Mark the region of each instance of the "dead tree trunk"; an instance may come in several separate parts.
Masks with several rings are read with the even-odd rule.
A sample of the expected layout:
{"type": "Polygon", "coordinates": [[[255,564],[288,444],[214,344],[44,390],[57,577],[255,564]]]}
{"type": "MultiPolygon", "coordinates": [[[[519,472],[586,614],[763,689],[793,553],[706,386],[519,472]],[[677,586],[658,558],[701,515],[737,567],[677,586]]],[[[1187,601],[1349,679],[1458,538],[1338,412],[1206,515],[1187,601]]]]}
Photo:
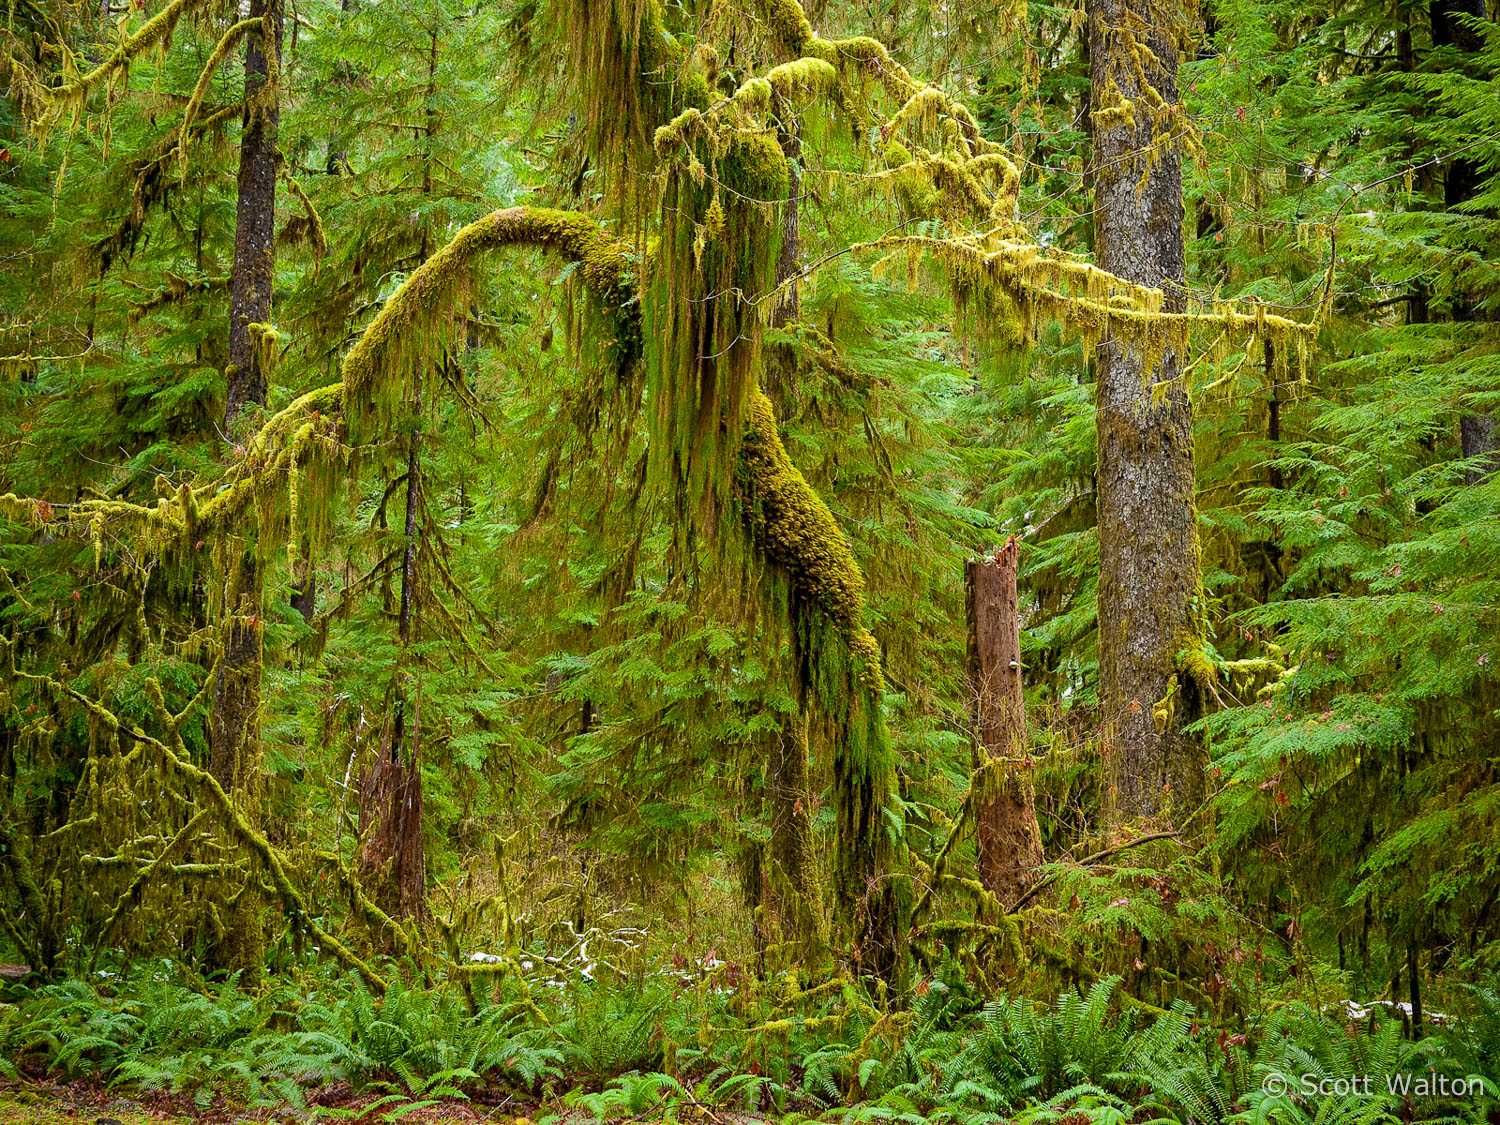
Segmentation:
{"type": "MultiPolygon", "coordinates": [[[[404,523],[405,547],[402,560],[398,629],[401,657],[390,692],[390,718],[386,721],[377,755],[362,778],[360,799],[361,878],[377,904],[395,918],[421,918],[425,913],[425,856],[423,846],[423,792],[419,761],[420,737],[420,694],[412,700],[406,686],[412,672],[407,662],[418,617],[417,595],[422,474],[420,429],[414,429],[409,438],[404,523]],[[403,749],[409,738],[410,752],[403,761],[403,749]]],[[[417,413],[421,410],[420,379],[415,398],[417,413]]]]}
{"type": "MultiPolygon", "coordinates": [[[[1169,349],[1150,371],[1137,350],[1107,338],[1097,351],[1098,532],[1099,536],[1098,646],[1101,702],[1104,710],[1105,806],[1114,821],[1192,812],[1204,788],[1203,746],[1182,729],[1198,712],[1201,688],[1192,671],[1203,661],[1181,658],[1202,648],[1194,606],[1199,593],[1191,414],[1179,356],[1169,349]]],[[[1183,15],[1173,0],[1087,0],[1094,152],[1094,227],[1097,262],[1102,268],[1130,282],[1163,289],[1168,312],[1183,308],[1184,244],[1180,148],[1157,140],[1183,128],[1177,103],[1177,38],[1183,15]]]]}
{"type": "MultiPolygon", "coordinates": [[[[412,761],[403,763],[401,749],[407,735],[404,709],[387,720],[374,761],[362,777],[359,816],[361,881],[377,905],[393,918],[421,918],[425,913],[425,856],[423,846],[423,789],[416,754],[419,743],[420,704],[412,706],[411,724],[412,761]]],[[[393,935],[382,935],[389,942],[393,935]]]]}
{"type": "Polygon", "coordinates": [[[1027,745],[1021,662],[1017,580],[1018,542],[1013,538],[991,556],[968,560],[965,564],[969,676],[974,694],[976,733],[974,760],[978,788],[974,800],[979,882],[1004,906],[1009,909],[1028,888],[1043,857],[1027,745]]]}

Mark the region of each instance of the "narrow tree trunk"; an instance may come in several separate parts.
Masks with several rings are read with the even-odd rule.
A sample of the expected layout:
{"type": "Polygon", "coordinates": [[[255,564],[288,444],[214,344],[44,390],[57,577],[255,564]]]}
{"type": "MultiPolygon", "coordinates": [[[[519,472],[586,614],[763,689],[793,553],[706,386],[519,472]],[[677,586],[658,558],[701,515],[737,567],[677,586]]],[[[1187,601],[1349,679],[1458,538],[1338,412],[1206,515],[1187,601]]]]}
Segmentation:
{"type": "MultiPolygon", "coordinates": [[[[274,97],[264,105],[264,92],[273,69],[279,72],[282,20],[281,0],[251,0],[250,17],[270,15],[273,31],[268,44],[260,34],[251,34],[246,48],[245,77],[246,116],[243,125],[238,176],[235,248],[231,267],[229,347],[224,434],[233,435],[240,413],[248,406],[266,404],[266,382],[260,336],[250,326],[269,322],[274,268],[274,209],[279,112],[274,97]]],[[[259,619],[263,584],[254,545],[244,553],[227,593],[226,610],[231,616],[212,692],[209,772],[246,807],[253,806],[261,756],[259,718],[263,657],[259,619]]],[[[210,964],[256,976],[261,968],[264,944],[258,895],[249,883],[234,899],[210,953],[210,964]]]]}
{"type": "MultiPolygon", "coordinates": [[[[1204,759],[1201,744],[1181,731],[1197,709],[1199,688],[1178,657],[1202,645],[1193,607],[1199,590],[1191,419],[1186,386],[1179,377],[1181,357],[1169,351],[1147,372],[1139,354],[1115,340],[1104,340],[1098,349],[1097,420],[1100,579],[1098,597],[1100,695],[1105,714],[1106,806],[1114,821],[1190,812],[1203,789],[1204,759]]],[[[1183,308],[1184,251],[1181,158],[1177,145],[1154,149],[1159,132],[1182,127],[1175,113],[1156,121],[1140,73],[1168,107],[1177,102],[1177,43],[1173,26],[1182,19],[1174,4],[1142,0],[1087,0],[1092,105],[1115,108],[1122,98],[1133,106],[1133,115],[1095,127],[1095,246],[1098,265],[1125,280],[1165,290],[1165,309],[1183,308]]]]}
{"type": "MultiPolygon", "coordinates": [[[[411,672],[407,662],[417,620],[417,594],[422,473],[420,429],[414,429],[409,439],[404,520],[405,548],[402,561],[398,627],[401,657],[390,693],[391,711],[377,755],[362,779],[360,809],[361,877],[378,905],[395,918],[419,918],[425,914],[425,858],[423,846],[423,792],[418,754],[420,746],[420,699],[410,700],[406,685],[411,672]],[[402,759],[409,724],[411,753],[402,759]]],[[[420,416],[421,393],[419,380],[415,402],[420,416]]]]}
{"type": "MultiPolygon", "coordinates": [[[[794,279],[800,271],[800,199],[802,188],[802,178],[800,169],[801,147],[800,138],[796,132],[787,129],[778,133],[779,144],[787,161],[789,175],[787,204],[783,214],[782,235],[774,282],[778,288],[794,279]]],[[[800,288],[794,281],[778,298],[771,316],[772,325],[778,327],[800,318],[800,288]]]]}
{"type": "Polygon", "coordinates": [[[1423,1018],[1420,971],[1420,948],[1415,940],[1408,943],[1407,956],[1409,999],[1411,1010],[1412,1039],[1421,1038],[1423,1018]]]}
{"type": "Polygon", "coordinates": [[[969,560],[965,563],[969,675],[975,702],[976,736],[974,754],[976,770],[997,759],[1007,763],[977,774],[981,789],[974,796],[979,881],[1006,908],[1012,907],[1030,885],[1043,857],[1028,756],[1022,677],[1017,580],[1019,543],[1013,538],[991,556],[969,560]]]}
{"type": "Polygon", "coordinates": [[[242,410],[252,404],[264,406],[266,398],[266,374],[261,356],[260,337],[250,326],[269,323],[274,272],[274,216],[279,109],[275,101],[262,105],[259,100],[273,68],[279,72],[283,0],[251,0],[249,14],[252,19],[270,14],[275,31],[269,59],[265,43],[259,33],[248,36],[245,65],[245,96],[247,108],[242,134],[238,175],[235,245],[230,281],[231,311],[227,376],[226,433],[230,432],[242,410]]]}

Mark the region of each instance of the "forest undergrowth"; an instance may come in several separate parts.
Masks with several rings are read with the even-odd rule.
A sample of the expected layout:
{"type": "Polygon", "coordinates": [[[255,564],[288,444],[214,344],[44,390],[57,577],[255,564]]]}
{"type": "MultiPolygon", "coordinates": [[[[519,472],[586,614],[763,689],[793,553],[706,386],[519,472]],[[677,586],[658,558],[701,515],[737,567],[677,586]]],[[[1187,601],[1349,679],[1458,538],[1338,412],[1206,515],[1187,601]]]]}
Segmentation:
{"type": "Polygon", "coordinates": [[[492,1119],[536,1122],[767,1120],[789,1125],[807,1121],[1180,1123],[1261,1122],[1273,1113],[1294,1121],[1486,1121],[1493,1112],[1500,1044],[1500,994],[1475,988],[1422,1039],[1412,1040],[1398,1010],[1291,1002],[1241,1020],[1233,1034],[1181,1000],[1165,1010],[1120,1003],[1119,978],[1108,977],[1044,1003],[1016,995],[985,1001],[953,963],[922,984],[909,1008],[881,1011],[851,982],[798,995],[795,980],[757,982],[743,967],[709,958],[685,964],[678,961],[614,979],[567,978],[529,998],[506,986],[479,996],[462,984],[424,978],[413,964],[391,964],[383,995],[374,995],[358,976],[300,966],[261,991],[188,979],[169,961],[11,993],[0,1031],[9,1083],[100,1081],[115,1096],[158,1095],[157,1108],[254,1119],[391,1121],[461,1103],[492,1119]],[[1369,1076],[1369,1089],[1346,1087],[1350,1076],[1369,1076]]]}

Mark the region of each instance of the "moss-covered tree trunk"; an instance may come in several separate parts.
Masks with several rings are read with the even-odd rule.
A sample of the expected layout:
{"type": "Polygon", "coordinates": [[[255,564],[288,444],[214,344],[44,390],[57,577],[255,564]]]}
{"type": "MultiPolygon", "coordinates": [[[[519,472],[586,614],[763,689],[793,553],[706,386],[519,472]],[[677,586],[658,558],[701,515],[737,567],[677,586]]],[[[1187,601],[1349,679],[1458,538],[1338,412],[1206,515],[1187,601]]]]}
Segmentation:
{"type": "Polygon", "coordinates": [[[226,433],[248,405],[265,405],[267,383],[261,345],[264,333],[256,327],[269,324],[274,273],[275,201],[279,115],[275,91],[266,89],[271,73],[280,71],[280,46],[283,18],[282,0],[250,0],[250,19],[269,16],[275,30],[268,53],[262,34],[249,35],[246,48],[244,89],[247,109],[242,133],[238,174],[235,243],[230,278],[231,311],[227,376],[226,433]]]}
{"type": "MultiPolygon", "coordinates": [[[[1104,715],[1106,808],[1118,820],[1192,811],[1203,789],[1204,763],[1201,744],[1182,730],[1197,711],[1198,687],[1182,655],[1198,651],[1197,597],[1199,586],[1190,405],[1178,355],[1168,348],[1148,370],[1140,352],[1108,338],[1098,348],[1097,378],[1099,583],[1098,604],[1100,692],[1104,715]]],[[[1183,17],[1175,4],[1144,0],[1087,0],[1094,149],[1094,236],[1098,265],[1125,280],[1164,290],[1166,310],[1183,308],[1184,244],[1180,148],[1171,135],[1185,127],[1177,101],[1178,28],[1183,17]]]]}
{"type": "Polygon", "coordinates": [[[974,758],[980,789],[975,795],[974,808],[979,881],[1004,907],[1011,908],[1033,881],[1043,856],[1027,747],[1026,720],[1023,692],[1017,579],[1019,547],[1014,537],[990,556],[967,560],[965,568],[968,633],[968,673],[973,694],[976,731],[974,758]]]}
{"type": "MultiPolygon", "coordinates": [[[[266,374],[263,368],[263,334],[254,327],[269,323],[274,267],[276,148],[279,116],[275,103],[263,104],[272,67],[278,71],[282,0],[252,0],[251,17],[270,15],[274,27],[269,58],[261,35],[250,35],[246,48],[245,77],[246,116],[242,132],[239,164],[235,247],[230,279],[230,320],[225,433],[232,434],[241,413],[250,405],[263,406],[266,400],[266,374]]],[[[227,592],[226,602],[231,618],[213,694],[210,771],[230,792],[239,787],[258,769],[258,715],[262,657],[259,625],[260,573],[253,549],[246,553],[227,592]]]]}
{"type": "Polygon", "coordinates": [[[782,731],[772,736],[766,771],[766,786],[770,809],[771,831],[768,879],[773,903],[785,940],[800,942],[803,963],[810,966],[827,944],[828,936],[815,850],[812,820],[812,796],[809,779],[809,752],[806,714],[800,713],[784,720],[782,731]]]}

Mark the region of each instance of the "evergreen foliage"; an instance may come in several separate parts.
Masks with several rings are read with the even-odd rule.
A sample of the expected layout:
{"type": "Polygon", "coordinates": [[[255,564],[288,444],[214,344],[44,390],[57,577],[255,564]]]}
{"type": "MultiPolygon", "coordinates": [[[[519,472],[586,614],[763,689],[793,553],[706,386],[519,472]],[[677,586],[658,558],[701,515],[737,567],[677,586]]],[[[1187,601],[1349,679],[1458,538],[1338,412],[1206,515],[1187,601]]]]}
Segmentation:
{"type": "Polygon", "coordinates": [[[391,1115],[465,1098],[571,1121],[773,1112],[784,1120],[1241,1124],[1484,1119],[1500,1082],[1500,680],[1500,352],[1500,36],[1492,3],[1119,0],[1005,5],[698,0],[315,0],[298,8],[155,0],[99,7],[17,0],[0,25],[0,851],[1,1077],[93,1081],[194,1103],[391,1115]],[[1018,541],[1025,743],[1013,758],[978,755],[963,563],[1018,541]],[[1014,904],[976,878],[982,803],[999,768],[1026,776],[1045,857],[1014,904]],[[1267,1075],[1480,1077],[1470,1099],[1277,1092],[1267,1075]],[[1186,249],[1170,269],[1108,271],[1126,202],[1186,249]],[[1175,526],[1172,588],[1121,591],[1119,549],[1158,560],[1175,526]],[[270,313],[245,324],[240,281],[264,277],[270,313]],[[1124,423],[1138,430],[1135,490],[1118,487],[1124,423]],[[1119,668],[1159,672],[1160,686],[1121,699],[1119,668]],[[254,149],[270,162],[259,186],[238,170],[254,149]],[[1141,376],[1122,415],[1117,361],[1141,376]]]}

